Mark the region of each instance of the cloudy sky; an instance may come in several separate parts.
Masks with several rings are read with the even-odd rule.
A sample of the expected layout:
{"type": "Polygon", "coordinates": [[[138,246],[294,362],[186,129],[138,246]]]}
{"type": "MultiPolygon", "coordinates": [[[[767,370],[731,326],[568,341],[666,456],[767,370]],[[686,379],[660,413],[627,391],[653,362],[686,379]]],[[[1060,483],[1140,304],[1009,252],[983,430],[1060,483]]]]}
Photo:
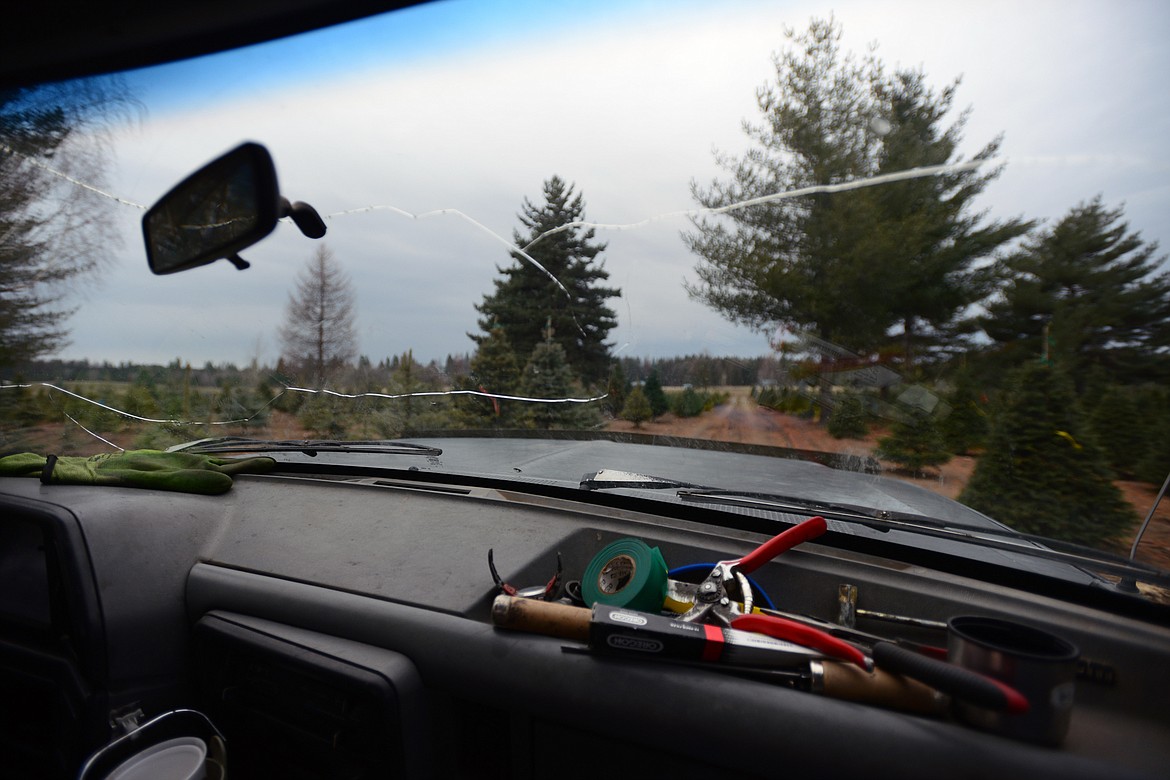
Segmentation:
{"type": "MultiPolygon", "coordinates": [[[[752,355],[767,351],[767,337],[730,324],[686,296],[695,261],[678,238],[689,223],[675,213],[694,207],[688,183],[717,177],[713,148],[740,155],[748,146],[740,123],[758,118],[754,91],[774,75],[770,55],[785,45],[784,27],[806,28],[809,18],[834,13],[845,29],[844,47],[862,54],[871,42],[888,66],[922,67],[937,87],[962,75],[957,104],[972,109],[966,132],[968,156],[1001,132],[1007,169],[980,202],[991,215],[1053,219],[1100,193],[1109,206],[1124,204],[1132,228],[1170,248],[1170,154],[1166,137],[1170,124],[1170,6],[1162,2],[772,2],[514,2],[447,1],[252,49],[130,74],[130,84],[144,107],[140,118],[114,132],[110,192],[146,206],[193,169],[244,140],[259,140],[272,150],[284,195],[311,203],[328,219],[327,243],[357,288],[359,351],[376,361],[411,348],[422,360],[470,351],[476,304],[491,288],[524,198],[538,199],[544,180],[557,173],[584,194],[587,219],[610,225],[653,220],[640,229],[599,229],[611,282],[622,289],[614,349],[636,357],[697,353],[752,355]]],[[[141,245],[141,210],[121,205],[110,210],[126,236],[102,284],[86,293],[72,322],[73,338],[61,357],[144,362],[274,362],[287,294],[316,247],[289,223],[244,255],[254,266],[243,273],[222,262],[163,278],[150,275],[141,245]]]]}

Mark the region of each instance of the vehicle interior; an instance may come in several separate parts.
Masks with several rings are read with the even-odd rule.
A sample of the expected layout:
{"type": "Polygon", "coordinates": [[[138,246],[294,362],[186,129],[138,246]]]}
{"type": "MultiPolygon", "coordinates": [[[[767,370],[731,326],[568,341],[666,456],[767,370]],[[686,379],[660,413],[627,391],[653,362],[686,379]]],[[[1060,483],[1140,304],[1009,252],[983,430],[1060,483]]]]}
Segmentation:
{"type": "MultiPolygon", "coordinates": [[[[1170,592],[1165,573],[1046,548],[1016,540],[973,554],[968,536],[937,524],[928,543],[907,545],[907,535],[928,525],[918,513],[861,517],[839,503],[784,505],[704,494],[708,464],[742,478],[771,469],[768,453],[745,447],[681,449],[664,491],[637,453],[641,440],[560,440],[502,458],[514,473],[507,479],[480,467],[463,439],[418,435],[402,442],[415,448],[355,456],[293,441],[281,452],[243,453],[264,463],[232,473],[229,490],[213,495],[170,489],[51,483],[52,463],[37,465],[37,477],[0,480],[0,776],[18,778],[146,776],[109,774],[152,745],[194,736],[201,746],[199,773],[182,777],[380,778],[385,777],[685,777],[1110,778],[1170,776],[1170,605],[1148,594],[1170,592]],[[607,642],[604,598],[589,616],[566,582],[608,590],[596,562],[621,540],[638,539],[670,568],[702,564],[694,585],[719,561],[739,561],[782,532],[818,515],[830,526],[750,566],[751,587],[734,598],[749,613],[753,595],[825,629],[864,631],[873,642],[956,649],[953,617],[971,615],[1026,626],[1075,646],[1075,704],[1057,738],[1011,735],[1002,712],[964,717],[938,678],[915,696],[829,690],[829,682],[752,665],[661,659],[607,642]],[[569,609],[586,633],[559,625],[556,611],[524,625],[509,623],[501,611],[519,601],[569,609]]],[[[272,2],[252,3],[29,5],[8,9],[0,35],[0,86],[10,88],[149,65],[256,43],[412,5],[371,0],[272,2]]],[[[777,481],[835,490],[827,465],[792,461],[777,481]]],[[[234,256],[265,236],[260,229],[210,259],[234,256]]],[[[1044,710],[1059,697],[1054,682],[1030,706],[1044,710]]],[[[891,487],[889,495],[908,505],[931,500],[891,487]]],[[[1044,658],[1033,645],[1006,665],[1044,658]]],[[[893,660],[878,672],[907,684],[893,660]]],[[[627,552],[639,572],[652,560],[627,552]]]]}

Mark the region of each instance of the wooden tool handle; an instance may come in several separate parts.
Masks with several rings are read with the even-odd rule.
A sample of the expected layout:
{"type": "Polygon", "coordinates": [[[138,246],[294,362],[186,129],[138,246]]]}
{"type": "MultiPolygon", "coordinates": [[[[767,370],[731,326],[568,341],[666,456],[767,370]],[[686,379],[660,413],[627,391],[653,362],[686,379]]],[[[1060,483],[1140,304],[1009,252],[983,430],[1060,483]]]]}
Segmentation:
{"type": "Polygon", "coordinates": [[[492,607],[492,623],[498,627],[540,634],[582,642],[588,642],[592,612],[589,608],[501,595],[496,597],[492,607]]]}
{"type": "Polygon", "coordinates": [[[907,712],[936,715],[945,713],[948,703],[947,697],[921,682],[879,669],[867,672],[852,664],[824,660],[821,664],[823,670],[822,691],[826,696],[857,702],[876,705],[907,712]]]}

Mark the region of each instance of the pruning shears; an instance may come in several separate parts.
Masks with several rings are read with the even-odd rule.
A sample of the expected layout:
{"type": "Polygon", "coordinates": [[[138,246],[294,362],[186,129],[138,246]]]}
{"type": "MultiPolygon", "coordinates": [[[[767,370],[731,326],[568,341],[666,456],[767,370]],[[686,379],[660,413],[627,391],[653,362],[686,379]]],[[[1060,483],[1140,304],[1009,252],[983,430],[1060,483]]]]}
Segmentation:
{"type": "Polygon", "coordinates": [[[801,543],[818,537],[826,531],[827,525],[824,517],[816,516],[785,530],[743,557],[719,562],[695,588],[693,606],[680,616],[682,621],[712,624],[755,632],[817,650],[828,656],[852,662],[869,672],[873,667],[872,661],[854,646],[823,631],[802,623],[771,615],[753,614],[753,598],[750,584],[746,576],[785,551],[801,543]]]}

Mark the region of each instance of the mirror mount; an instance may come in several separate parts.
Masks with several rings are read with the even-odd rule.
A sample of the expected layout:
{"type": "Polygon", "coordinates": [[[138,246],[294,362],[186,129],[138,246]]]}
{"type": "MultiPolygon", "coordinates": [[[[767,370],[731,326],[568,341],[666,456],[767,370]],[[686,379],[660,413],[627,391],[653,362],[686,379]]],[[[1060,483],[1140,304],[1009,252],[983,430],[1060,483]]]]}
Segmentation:
{"type": "Polygon", "coordinates": [[[290,203],[288,199],[281,197],[281,218],[289,217],[305,236],[312,239],[320,239],[326,234],[326,225],[316,210],[308,204],[300,201],[290,203]]]}
{"type": "Polygon", "coordinates": [[[269,235],[280,218],[289,216],[307,238],[322,238],[327,231],[324,222],[312,207],[302,202],[291,203],[279,194],[274,163],[267,149],[260,144],[247,142],[219,157],[189,176],[163,196],[142,218],[148,264],[155,274],[169,274],[226,259],[241,271],[251,266],[238,253],[269,235]]]}

